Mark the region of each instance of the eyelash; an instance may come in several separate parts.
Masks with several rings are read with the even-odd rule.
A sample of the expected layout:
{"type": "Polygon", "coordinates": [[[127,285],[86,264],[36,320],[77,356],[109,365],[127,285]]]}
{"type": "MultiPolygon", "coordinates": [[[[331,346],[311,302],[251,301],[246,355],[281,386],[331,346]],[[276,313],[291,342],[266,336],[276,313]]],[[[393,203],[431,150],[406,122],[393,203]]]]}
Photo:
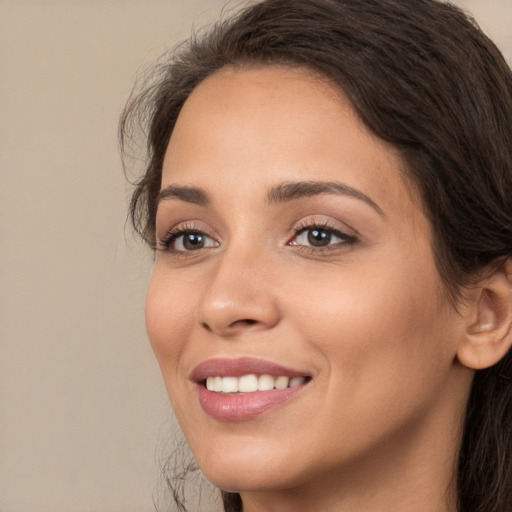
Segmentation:
{"type": "MultiPolygon", "coordinates": [[[[330,251],[338,249],[342,246],[346,247],[354,245],[357,241],[357,238],[342,231],[338,228],[329,224],[328,222],[321,223],[315,222],[303,222],[293,229],[291,235],[291,239],[287,244],[295,247],[300,250],[313,252],[317,253],[325,251],[330,251]],[[306,232],[316,230],[328,233],[342,240],[336,243],[325,246],[299,245],[293,242],[297,237],[306,232]]],[[[213,238],[193,225],[188,225],[184,224],[172,229],[161,240],[157,241],[157,245],[156,250],[166,251],[181,256],[198,251],[200,249],[185,251],[176,249],[172,246],[179,238],[188,234],[194,234],[201,235],[209,239],[213,240],[213,238]]]]}
{"type": "Polygon", "coordinates": [[[177,254],[182,254],[188,252],[195,252],[193,251],[184,251],[178,250],[172,247],[172,244],[179,238],[188,234],[198,234],[206,237],[211,239],[212,237],[208,235],[202,230],[193,225],[189,225],[185,224],[172,229],[160,240],[157,243],[157,250],[161,250],[171,252],[177,254]]]}
{"type": "Polygon", "coordinates": [[[340,239],[342,241],[324,246],[310,246],[294,244],[290,242],[287,243],[298,248],[298,249],[317,253],[319,252],[336,250],[342,247],[346,247],[354,245],[357,241],[357,238],[342,231],[337,227],[332,225],[327,222],[309,222],[305,221],[293,229],[292,236],[292,241],[305,232],[316,230],[328,233],[340,239]]]}

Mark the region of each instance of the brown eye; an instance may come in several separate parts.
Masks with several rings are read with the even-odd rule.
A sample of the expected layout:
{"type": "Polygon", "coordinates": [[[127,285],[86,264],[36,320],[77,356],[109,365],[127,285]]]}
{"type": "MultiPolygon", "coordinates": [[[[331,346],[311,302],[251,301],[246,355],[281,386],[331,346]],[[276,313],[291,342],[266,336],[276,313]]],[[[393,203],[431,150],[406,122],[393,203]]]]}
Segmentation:
{"type": "Polygon", "coordinates": [[[292,245],[320,248],[339,245],[348,242],[350,238],[342,233],[328,228],[312,227],[301,229],[295,238],[292,245]]]}
{"type": "Polygon", "coordinates": [[[327,226],[318,226],[312,225],[297,229],[296,234],[290,244],[294,246],[299,246],[311,249],[334,249],[352,245],[357,242],[355,237],[347,234],[338,229],[327,226]]]}
{"type": "Polygon", "coordinates": [[[316,229],[311,229],[307,230],[307,238],[308,242],[311,246],[320,247],[324,246],[329,245],[331,241],[332,235],[331,233],[325,230],[318,229],[314,228],[316,229]]]}
{"type": "Polygon", "coordinates": [[[204,236],[200,233],[187,233],[182,236],[182,245],[185,250],[194,250],[198,249],[203,248],[205,243],[204,236]]]}
{"type": "Polygon", "coordinates": [[[205,248],[215,247],[219,244],[210,237],[199,231],[182,231],[173,234],[162,244],[167,250],[177,252],[189,252],[199,250],[205,248]]]}

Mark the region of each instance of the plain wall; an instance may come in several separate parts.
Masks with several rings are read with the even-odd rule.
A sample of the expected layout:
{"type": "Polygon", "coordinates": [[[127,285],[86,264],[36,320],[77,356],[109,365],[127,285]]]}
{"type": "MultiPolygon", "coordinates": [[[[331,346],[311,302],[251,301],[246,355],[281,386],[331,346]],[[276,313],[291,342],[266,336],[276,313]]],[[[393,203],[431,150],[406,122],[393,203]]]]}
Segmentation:
{"type": "MultiPolygon", "coordinates": [[[[159,371],[146,339],[143,321],[144,291],[151,268],[151,257],[124,227],[127,192],[117,149],[117,121],[139,67],[188,34],[194,19],[200,26],[215,17],[224,2],[211,0],[0,0],[0,512],[141,512],[153,510],[153,497],[158,495],[159,458],[174,428],[159,371]]],[[[512,62],[512,0],[468,0],[461,3],[470,9],[512,62]]]]}

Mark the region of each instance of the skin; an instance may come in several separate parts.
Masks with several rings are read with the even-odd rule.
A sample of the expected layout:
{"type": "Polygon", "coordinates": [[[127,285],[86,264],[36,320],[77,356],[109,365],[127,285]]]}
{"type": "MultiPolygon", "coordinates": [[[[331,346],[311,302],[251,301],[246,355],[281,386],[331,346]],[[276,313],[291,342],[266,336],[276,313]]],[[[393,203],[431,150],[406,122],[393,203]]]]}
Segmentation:
{"type": "Polygon", "coordinates": [[[454,477],[461,423],[474,372],[457,362],[457,350],[468,328],[464,312],[456,312],[446,297],[433,259],[431,228],[416,193],[402,176],[403,164],[398,152],[368,131],[340,90],[303,70],[274,67],[222,70],[199,85],[184,106],[170,141],[163,167],[162,186],[198,187],[209,196],[209,204],[197,204],[189,198],[169,195],[160,201],[156,223],[158,249],[147,295],[146,314],[147,329],[181,427],[203,472],[218,488],[240,492],[247,511],[455,511],[454,477]],[[244,422],[217,421],[202,410],[190,374],[200,362],[215,358],[252,357],[304,371],[313,378],[293,399],[244,422]],[[290,182],[337,182],[356,191],[350,195],[332,191],[269,202],[269,189],[290,182]],[[320,225],[328,235],[337,230],[349,236],[332,237],[328,247],[312,247],[307,237],[311,225],[320,225]],[[206,247],[186,251],[179,229],[203,233],[206,247]],[[162,244],[171,230],[176,234],[170,248],[162,244]]]}

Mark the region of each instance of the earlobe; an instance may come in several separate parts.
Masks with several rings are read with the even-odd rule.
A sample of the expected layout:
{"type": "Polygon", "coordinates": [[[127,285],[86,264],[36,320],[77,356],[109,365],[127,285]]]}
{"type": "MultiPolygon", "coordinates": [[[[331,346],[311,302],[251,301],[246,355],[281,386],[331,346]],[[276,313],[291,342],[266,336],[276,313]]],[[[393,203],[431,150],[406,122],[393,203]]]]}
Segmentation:
{"type": "Polygon", "coordinates": [[[468,309],[466,331],[458,346],[457,357],[460,363],[467,367],[475,370],[487,368],[497,363],[508,351],[512,344],[512,260],[509,258],[489,275],[484,278],[471,292],[472,297],[468,309]]]}

